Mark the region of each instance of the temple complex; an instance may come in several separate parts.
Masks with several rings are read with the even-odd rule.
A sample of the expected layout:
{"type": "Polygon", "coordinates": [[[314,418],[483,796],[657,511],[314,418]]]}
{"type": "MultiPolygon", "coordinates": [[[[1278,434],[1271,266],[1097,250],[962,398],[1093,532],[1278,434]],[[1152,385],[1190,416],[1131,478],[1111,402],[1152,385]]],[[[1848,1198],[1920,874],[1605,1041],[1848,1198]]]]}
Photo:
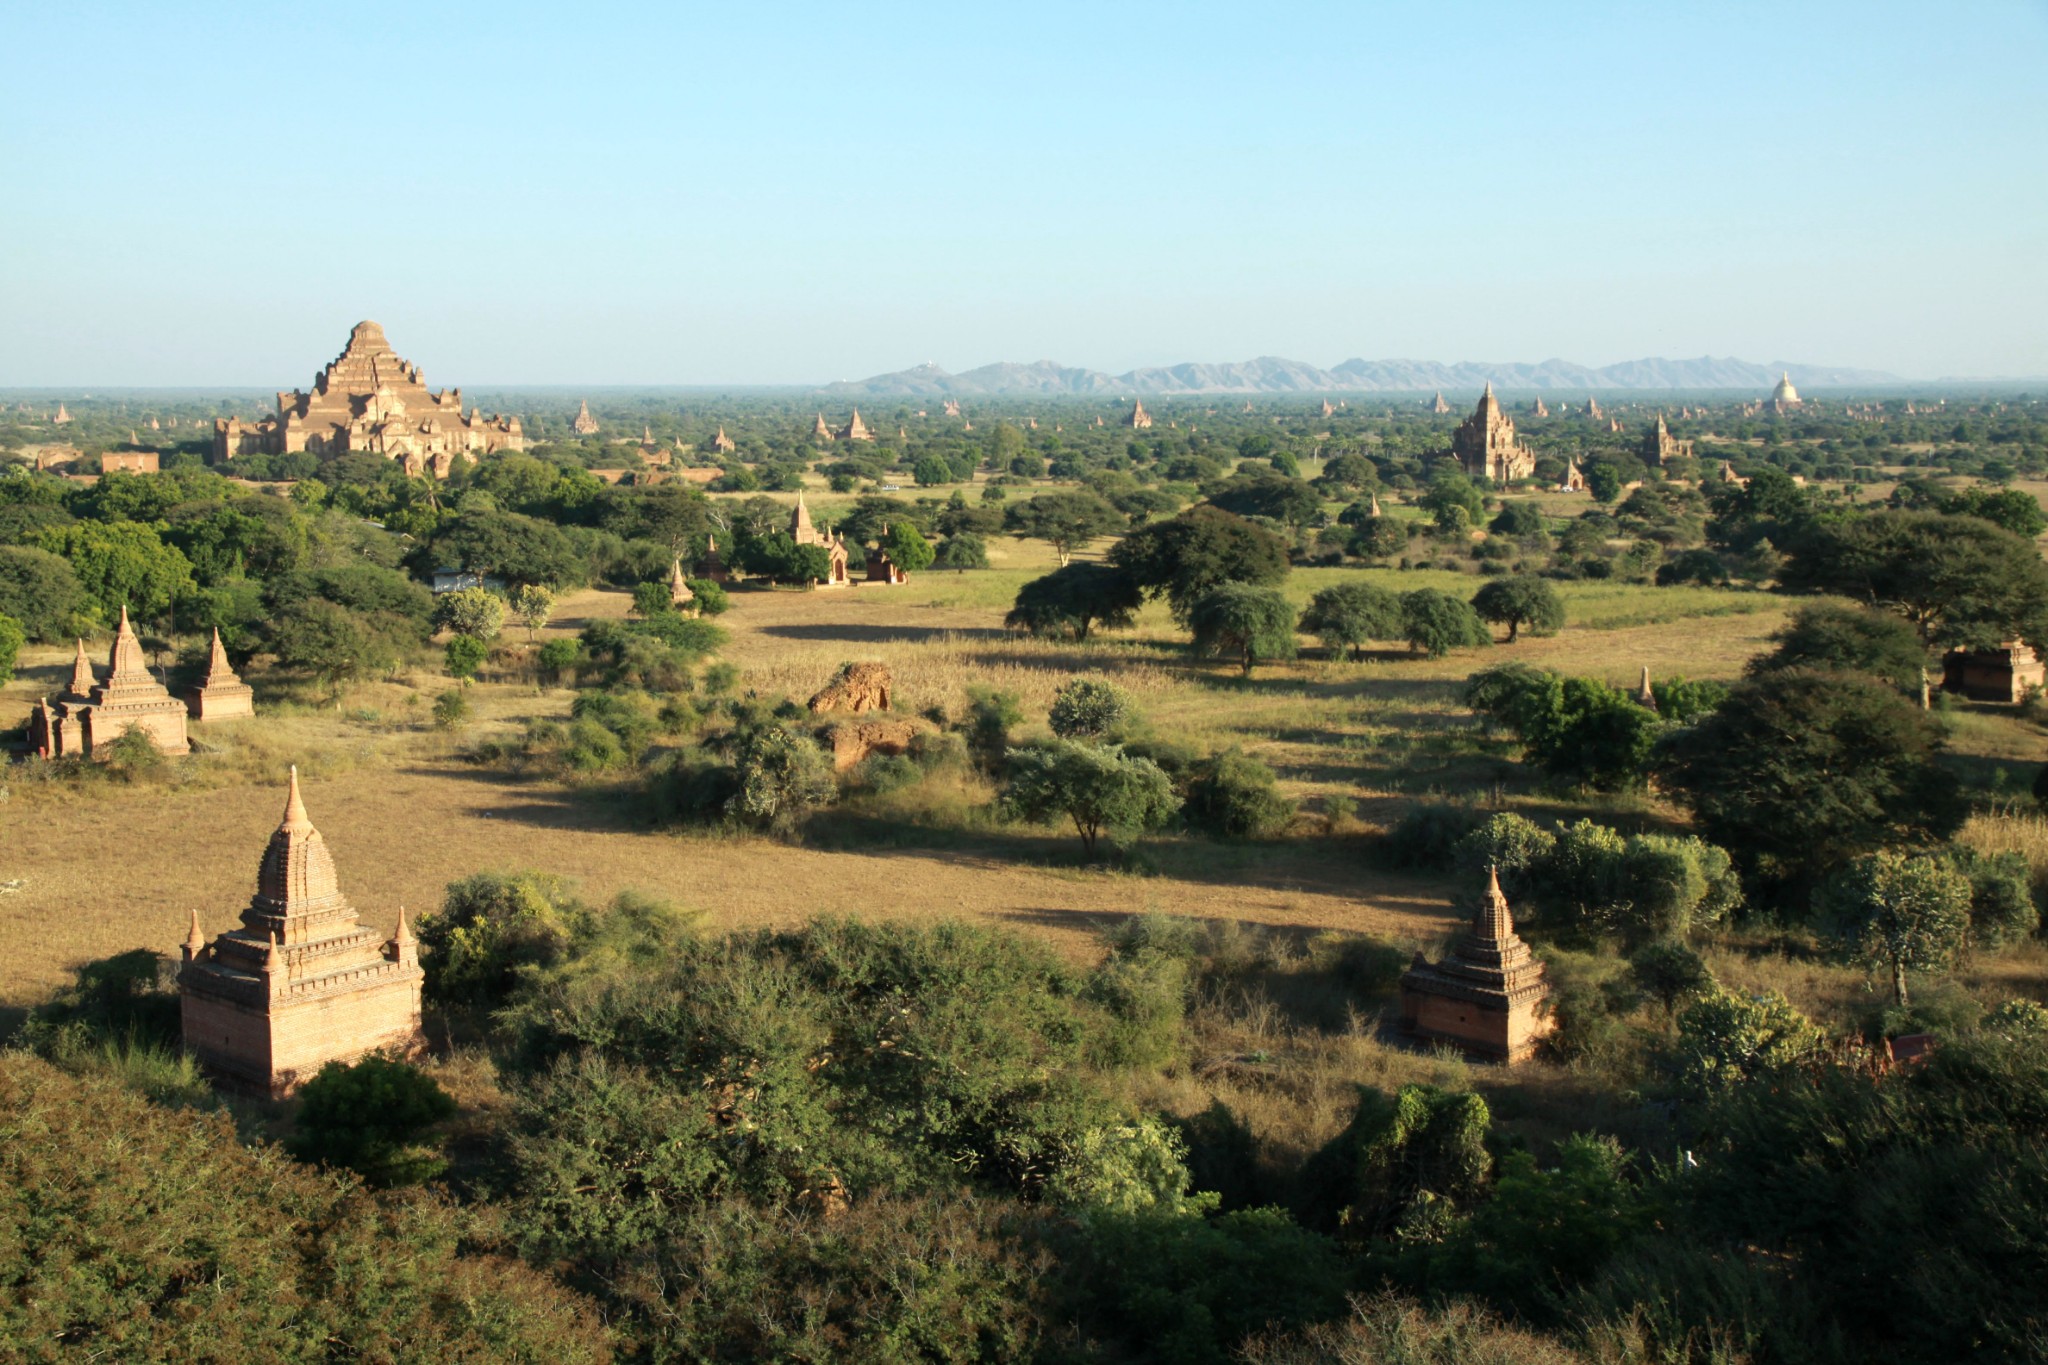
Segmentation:
{"type": "Polygon", "coordinates": [[[52,419],[53,425],[62,425],[69,424],[74,420],[61,400],[56,413],[52,419]]]}
{"type": "Polygon", "coordinates": [[[1804,404],[1796,388],[1789,379],[1789,371],[1781,371],[1781,379],[1774,388],[1768,405],[1772,412],[1780,415],[1801,409],[1804,404]]]}
{"type": "Polygon", "coordinates": [[[1690,440],[1677,440],[1670,435],[1664,417],[1659,413],[1654,428],[1646,432],[1642,444],[1641,457],[1646,464],[1657,467],[1664,466],[1669,460],[1681,458],[1689,459],[1693,457],[1694,443],[1690,440]]]}
{"type": "Polygon", "coordinates": [[[1147,429],[1153,425],[1153,419],[1146,411],[1141,400],[1134,399],[1134,405],[1132,410],[1126,417],[1123,424],[1134,429],[1147,429]]]}
{"type": "Polygon", "coordinates": [[[1453,436],[1452,453],[1470,477],[1483,477],[1503,483],[1532,476],[1537,458],[1534,452],[1517,441],[1514,423],[1488,384],[1475,412],[1459,426],[1453,436]]]}
{"type": "Polygon", "coordinates": [[[1440,391],[1435,394],[1431,409],[1432,413],[1439,415],[1448,414],[1451,410],[1440,391]]]}
{"type": "Polygon", "coordinates": [[[803,494],[800,490],[791,518],[790,535],[796,546],[815,545],[824,548],[831,560],[828,577],[820,582],[820,586],[849,586],[848,551],[842,536],[825,534],[815,527],[807,508],[803,494]]]}
{"type": "Polygon", "coordinates": [[[594,435],[600,431],[600,425],[588,409],[587,399],[581,400],[578,414],[571,424],[571,431],[580,436],[594,435]]]}
{"type": "Polygon", "coordinates": [[[340,891],[333,857],[307,815],[293,768],[283,818],[263,854],[255,893],[234,927],[207,943],[194,910],[179,975],[185,1048],[209,1071],[265,1097],[282,1098],[331,1061],[350,1062],[374,1051],[412,1052],[420,1043],[422,971],[416,941],[400,908],[396,932],[389,941],[357,920],[355,910],[340,891]]]}
{"type": "Polygon", "coordinates": [[[457,459],[474,460],[478,454],[525,448],[520,419],[463,411],[460,389],[429,392],[418,368],[394,354],[379,324],[364,320],[353,329],[343,352],[314,378],[313,392],[278,392],[276,415],[247,425],[234,417],[214,420],[213,462],[226,464],[239,455],[307,452],[323,456],[365,451],[401,462],[409,474],[447,477],[457,459]]]}
{"type": "Polygon", "coordinates": [[[1540,394],[1532,404],[1531,415],[1535,417],[1546,418],[1550,416],[1550,412],[1540,394]]]}
{"type": "Polygon", "coordinates": [[[1592,420],[1599,420],[1602,416],[1602,411],[1595,397],[1589,395],[1587,406],[1587,417],[1592,420]]]}
{"type": "Polygon", "coordinates": [[[213,630],[207,671],[199,685],[187,695],[187,705],[192,718],[202,722],[253,716],[253,690],[241,680],[230,665],[217,627],[213,630]]]}
{"type": "Polygon", "coordinates": [[[727,434],[721,425],[718,429],[716,435],[709,444],[709,449],[715,453],[724,454],[734,453],[737,449],[737,445],[727,434]]]}
{"type": "Polygon", "coordinates": [[[833,430],[824,420],[820,411],[814,415],[814,425],[811,433],[814,440],[825,441],[831,440],[833,436],[833,430]]]}
{"type": "Polygon", "coordinates": [[[191,751],[186,729],[187,707],[151,676],[124,605],[110,653],[106,680],[96,681],[80,640],[69,685],[56,699],[42,698],[31,713],[28,737],[31,750],[43,758],[105,757],[105,746],[130,730],[142,730],[164,754],[181,755],[191,751]]]}
{"type": "Polygon", "coordinates": [[[1511,913],[1494,869],[1489,871],[1489,885],[1470,927],[1441,962],[1429,963],[1419,952],[1400,980],[1404,1031],[1417,1038],[1451,1043],[1479,1056],[1512,1064],[1527,1059],[1556,1025],[1548,1007],[1550,992],[1544,968],[1514,931],[1511,913]]]}
{"type": "Polygon", "coordinates": [[[835,440],[849,442],[871,442],[875,439],[856,408],[852,413],[849,423],[836,433],[835,440]]]}
{"type": "Polygon", "coordinates": [[[714,537],[707,537],[707,548],[705,554],[699,562],[699,577],[716,584],[723,584],[730,581],[730,572],[719,554],[714,537]]]}

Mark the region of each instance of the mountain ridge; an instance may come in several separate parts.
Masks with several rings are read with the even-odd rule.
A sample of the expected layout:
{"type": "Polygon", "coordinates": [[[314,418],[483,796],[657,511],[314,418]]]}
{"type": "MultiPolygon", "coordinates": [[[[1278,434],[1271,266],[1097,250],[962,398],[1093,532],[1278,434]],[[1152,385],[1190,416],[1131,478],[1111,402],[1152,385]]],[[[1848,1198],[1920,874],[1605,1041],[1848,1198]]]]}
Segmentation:
{"type": "Polygon", "coordinates": [[[1796,385],[1829,386],[1911,383],[1889,372],[1786,361],[1759,363],[1707,356],[1691,359],[1643,358],[1598,368],[1554,358],[1539,362],[1441,362],[1406,359],[1350,359],[1327,369],[1280,357],[1264,356],[1241,362],[1183,364],[1135,369],[1120,375],[1043,360],[1031,363],[997,362],[954,374],[930,362],[904,370],[825,385],[819,392],[837,395],[960,397],[1006,395],[1175,395],[1391,392],[1476,389],[1489,382],[1505,390],[1572,391],[1723,389],[1768,389],[1786,372],[1796,385]]]}

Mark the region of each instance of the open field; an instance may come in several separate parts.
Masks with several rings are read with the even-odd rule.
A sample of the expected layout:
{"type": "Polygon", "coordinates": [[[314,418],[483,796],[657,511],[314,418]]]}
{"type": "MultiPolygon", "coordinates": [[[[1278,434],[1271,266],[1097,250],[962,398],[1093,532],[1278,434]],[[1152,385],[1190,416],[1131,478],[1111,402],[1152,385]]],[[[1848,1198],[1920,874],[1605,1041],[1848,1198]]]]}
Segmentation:
{"type": "MultiPolygon", "coordinates": [[[[1138,629],[1083,647],[1011,637],[999,622],[1018,583],[1050,566],[1039,546],[999,541],[1003,567],[976,574],[924,574],[903,589],[737,593],[724,623],[744,689],[804,698],[844,659],[883,659],[896,672],[899,709],[958,708],[970,683],[1016,691],[1036,729],[1057,686],[1075,673],[1103,672],[1133,692],[1155,730],[1203,750],[1237,744],[1275,768],[1290,795],[1358,799],[1362,823],[1331,834],[1310,814],[1290,840],[1247,849],[1174,839],[1149,842],[1138,872],[1081,868],[1066,829],[938,831],[837,827],[824,848],[652,832],[625,793],[510,780],[460,761],[453,741],[426,726],[427,705],[447,681],[428,673],[357,688],[341,712],[281,703],[241,728],[198,734],[215,749],[172,786],[59,788],[15,777],[0,810],[0,881],[22,884],[0,898],[0,1004],[20,1006],[42,996],[73,964],[119,950],[175,945],[194,906],[209,933],[231,922],[252,888],[257,859],[278,813],[284,764],[300,762],[313,815],[333,845],[347,890],[373,925],[434,906],[446,881],[476,870],[531,866],[575,877],[593,899],[631,887],[703,909],[710,927],[789,924],[823,911],[895,916],[990,916],[1045,934],[1076,956],[1094,952],[1093,931],[1119,916],[1155,910],[1253,922],[1305,935],[1341,927],[1407,947],[1433,942],[1452,925],[1450,885],[1375,869],[1357,835],[1389,820],[1402,800],[1432,793],[1479,794],[1538,813],[1579,809],[1537,793],[1473,733],[1454,691],[1474,669],[1511,657],[1632,685],[1645,664],[1658,676],[1732,678],[1786,615],[1786,599],[1752,592],[1563,583],[1574,623],[1558,636],[1428,661],[1390,650],[1356,663],[1308,657],[1239,679],[1233,669],[1188,660],[1162,606],[1148,609],[1138,629]]],[[[1957,745],[1981,785],[2023,790],[2048,743],[2008,713],[1969,710],[1956,717],[1957,745]]],[[[506,683],[477,686],[471,735],[511,731],[532,716],[565,714],[571,694],[506,683]]],[[[1298,570],[1287,587],[1299,602],[1341,575],[1470,592],[1481,579],[1439,571],[1298,570]]],[[[15,724],[28,701],[63,676],[63,652],[35,649],[0,698],[0,724],[15,724]]],[[[551,635],[626,611],[625,594],[587,590],[564,598],[551,635]]],[[[1622,819],[1659,819],[1657,803],[1638,800],[1622,819]]]]}

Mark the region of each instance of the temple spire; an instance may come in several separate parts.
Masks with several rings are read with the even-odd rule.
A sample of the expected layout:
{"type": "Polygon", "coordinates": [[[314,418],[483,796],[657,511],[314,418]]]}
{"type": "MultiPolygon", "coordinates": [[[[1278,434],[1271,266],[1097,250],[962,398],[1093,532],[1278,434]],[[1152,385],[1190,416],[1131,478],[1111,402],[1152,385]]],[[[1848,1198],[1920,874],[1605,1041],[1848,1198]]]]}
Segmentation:
{"type": "Polygon", "coordinates": [[[307,833],[312,831],[313,827],[302,799],[296,765],[290,766],[287,802],[279,829],[292,833],[307,833]]]}
{"type": "Polygon", "coordinates": [[[188,934],[184,944],[184,960],[189,963],[197,960],[203,953],[205,946],[205,939],[196,907],[190,911],[188,934]]]}
{"type": "Polygon", "coordinates": [[[1504,942],[1514,936],[1512,917],[1508,902],[1499,884],[1497,865],[1489,865],[1489,884],[1474,922],[1474,933],[1481,939],[1496,943],[1504,942]]]}
{"type": "Polygon", "coordinates": [[[84,647],[83,641],[80,637],[76,642],[76,650],[70,686],[71,694],[82,697],[89,695],[95,683],[94,675],[84,647]]]}

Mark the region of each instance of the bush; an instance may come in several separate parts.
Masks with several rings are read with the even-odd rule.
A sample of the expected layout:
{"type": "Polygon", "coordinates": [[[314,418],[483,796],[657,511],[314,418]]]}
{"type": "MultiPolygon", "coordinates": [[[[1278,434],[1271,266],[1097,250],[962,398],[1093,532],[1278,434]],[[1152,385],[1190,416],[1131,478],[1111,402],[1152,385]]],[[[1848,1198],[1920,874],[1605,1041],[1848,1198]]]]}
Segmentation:
{"type": "Polygon", "coordinates": [[[1137,720],[1135,705],[1129,694],[1111,682],[1093,678],[1077,678],[1069,681],[1058,690],[1050,707],[1049,726],[1062,739],[1105,740],[1117,738],[1137,720]]]}
{"type": "Polygon", "coordinates": [[[569,944],[572,922],[581,908],[565,880],[537,872],[481,873],[449,884],[441,910],[422,916],[418,926],[427,995],[434,1000],[489,1009],[504,1001],[522,972],[558,961],[569,944]]]}
{"type": "Polygon", "coordinates": [[[810,737],[779,723],[752,729],[740,741],[733,758],[735,789],[727,804],[727,814],[740,823],[780,833],[793,832],[811,812],[831,802],[837,791],[829,758],[810,737]]]}
{"type": "Polygon", "coordinates": [[[20,648],[26,641],[26,634],[21,624],[10,616],[0,615],[0,686],[13,679],[20,648]]]}
{"type": "Polygon", "coordinates": [[[1989,856],[1964,846],[1956,847],[1950,857],[1970,882],[1969,935],[1972,947],[1994,953],[2032,937],[2040,928],[2040,915],[2031,892],[2031,871],[2024,855],[2013,851],[1989,856]]]}
{"type": "Polygon", "coordinates": [[[489,655],[489,646],[482,640],[466,635],[458,635],[449,640],[445,648],[445,667],[450,676],[460,679],[473,678],[489,655]]]}
{"type": "Polygon", "coordinates": [[[458,731],[467,723],[471,713],[471,707],[463,690],[459,688],[445,690],[438,695],[433,706],[433,722],[437,729],[451,732],[458,731]]]}
{"type": "Polygon", "coordinates": [[[1131,757],[1118,746],[1093,746],[1063,740],[1008,752],[1009,779],[1004,792],[1004,804],[1015,816],[1046,822],[1064,816],[1072,821],[1088,856],[1095,856],[1101,835],[1157,829],[1171,819],[1180,805],[1165,774],[1150,761],[1131,757]]]}
{"type": "Polygon", "coordinates": [[[438,1155],[417,1145],[426,1130],[454,1115],[456,1104],[433,1079],[403,1062],[372,1055],[352,1064],[329,1062],[302,1088],[291,1151],[301,1159],[350,1168],[375,1185],[415,1184],[433,1177],[446,1167],[438,1155]]]}
{"type": "Polygon", "coordinates": [[[685,581],[692,594],[692,603],[700,617],[714,617],[722,614],[730,608],[730,596],[724,587],[716,581],[700,578],[690,578],[685,581]]]}
{"type": "Polygon", "coordinates": [[[1269,839],[1284,831],[1296,813],[1296,804],[1278,793],[1273,772],[1235,747],[1197,763],[1186,786],[1181,815],[1191,829],[1208,837],[1225,840],[1269,839]]]}
{"type": "Polygon", "coordinates": [[[1394,867],[1445,870],[1453,866],[1458,844],[1482,822],[1482,816],[1471,808],[1441,804],[1418,804],[1409,807],[1386,837],[1385,850],[1394,867]]]}

